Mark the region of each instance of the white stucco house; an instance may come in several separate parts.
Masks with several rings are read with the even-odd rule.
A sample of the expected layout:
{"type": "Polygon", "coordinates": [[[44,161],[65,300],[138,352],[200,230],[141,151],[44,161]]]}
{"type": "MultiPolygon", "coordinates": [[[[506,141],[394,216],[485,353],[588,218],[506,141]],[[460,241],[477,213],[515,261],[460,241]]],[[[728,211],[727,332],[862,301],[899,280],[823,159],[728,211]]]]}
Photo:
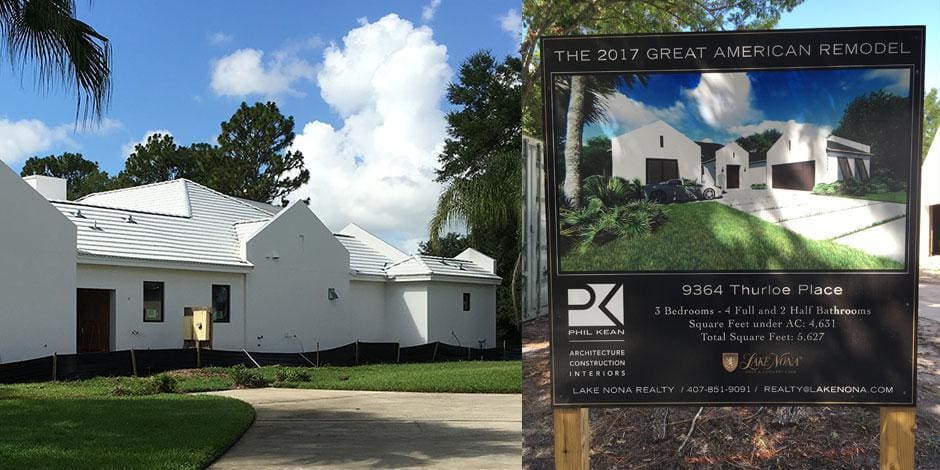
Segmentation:
{"type": "Polygon", "coordinates": [[[660,120],[611,139],[612,174],[629,180],[639,178],[644,185],[678,178],[687,179],[718,187],[725,191],[750,188],[754,184],[765,184],[771,188],[811,191],[817,183],[828,183],[851,178],[864,180],[870,177],[871,147],[867,145],[833,135],[825,128],[789,121],[784,125],[779,138],[764,154],[749,153],[734,141],[724,144],[692,141],[677,130],[660,120]]]}
{"type": "Polygon", "coordinates": [[[939,139],[935,138],[930,147],[921,168],[921,204],[920,227],[920,267],[930,269],[940,269],[940,146],[939,139]]]}
{"type": "Polygon", "coordinates": [[[65,200],[65,180],[43,177],[19,178],[4,165],[0,165],[0,196],[4,201],[0,224],[0,363],[59,353],[183,347],[182,324],[186,307],[210,307],[214,318],[211,345],[214,349],[272,352],[295,352],[340,346],[356,341],[399,342],[403,347],[438,341],[466,346],[495,347],[495,288],[500,282],[494,260],[470,248],[453,259],[406,254],[353,224],[333,234],[304,203],[293,203],[284,208],[230,197],[185,179],[88,195],[76,201],[65,200]]]}
{"type": "Polygon", "coordinates": [[[701,151],[699,145],[663,121],[660,120],[615,137],[611,138],[612,175],[630,180],[639,179],[642,184],[651,184],[678,178],[690,179],[699,181],[701,177],[701,151]]]}

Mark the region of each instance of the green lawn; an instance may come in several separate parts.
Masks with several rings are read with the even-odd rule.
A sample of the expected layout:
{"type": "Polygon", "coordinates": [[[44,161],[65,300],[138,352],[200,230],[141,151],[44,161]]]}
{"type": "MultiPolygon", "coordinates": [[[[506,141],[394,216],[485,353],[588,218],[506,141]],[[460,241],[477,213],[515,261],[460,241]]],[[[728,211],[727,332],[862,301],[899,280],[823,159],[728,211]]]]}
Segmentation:
{"type": "MultiPolygon", "coordinates": [[[[463,361],[459,362],[407,364],[390,364],[344,367],[294,368],[307,372],[310,376],[310,382],[275,382],[276,371],[285,367],[266,367],[248,370],[259,373],[276,387],[348,390],[474,393],[521,393],[521,361],[463,361]]],[[[179,387],[180,391],[205,391],[231,388],[233,384],[228,368],[208,368],[189,376],[180,378],[179,387]]]]}
{"type": "Polygon", "coordinates": [[[68,468],[73,469],[128,468],[183,469],[204,468],[235,442],[254,420],[254,410],[247,404],[237,400],[219,397],[170,394],[121,397],[111,396],[114,379],[95,379],[90,381],[10,385],[0,385],[0,467],[5,468],[68,468]]]}
{"type": "Polygon", "coordinates": [[[897,203],[906,204],[907,202],[907,193],[904,189],[900,191],[881,193],[875,193],[857,196],[838,194],[834,194],[830,196],[833,196],[851,198],[876,201],[897,203]]]}
{"type": "Polygon", "coordinates": [[[651,271],[742,270],[887,269],[903,269],[902,265],[894,261],[873,256],[858,250],[827,241],[810,240],[793,232],[717,202],[703,202],[690,204],[672,204],[664,208],[668,220],[654,233],[642,236],[617,239],[604,244],[591,246],[584,254],[571,252],[561,257],[562,271],[651,271]]]}

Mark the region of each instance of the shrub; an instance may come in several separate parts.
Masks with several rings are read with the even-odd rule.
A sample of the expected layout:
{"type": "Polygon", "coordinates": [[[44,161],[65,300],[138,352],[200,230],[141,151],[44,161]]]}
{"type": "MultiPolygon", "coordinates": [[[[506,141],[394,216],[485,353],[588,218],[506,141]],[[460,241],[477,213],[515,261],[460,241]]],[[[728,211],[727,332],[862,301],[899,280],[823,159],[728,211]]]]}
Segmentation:
{"type": "Polygon", "coordinates": [[[231,368],[230,374],[235,386],[241,388],[259,388],[267,386],[268,382],[259,374],[249,370],[243,364],[239,364],[231,368]]]}
{"type": "Polygon", "coordinates": [[[309,382],[311,378],[310,374],[302,368],[278,368],[275,373],[275,382],[309,382]]]}
{"type": "Polygon", "coordinates": [[[764,183],[756,183],[751,185],[751,189],[758,190],[767,189],[767,185],[764,183]]]}
{"type": "Polygon", "coordinates": [[[608,177],[600,175],[593,175],[586,178],[582,181],[582,204],[586,204],[593,198],[599,199],[605,207],[613,207],[621,205],[633,200],[642,199],[642,188],[638,180],[631,182],[619,177],[608,177]]]}
{"type": "Polygon", "coordinates": [[[177,388],[178,382],[176,378],[165,373],[161,373],[150,378],[151,386],[155,393],[173,393],[177,392],[177,388]]]}
{"type": "Polygon", "coordinates": [[[562,209],[561,214],[561,227],[560,234],[576,242],[578,246],[578,251],[583,253],[595,242],[603,243],[613,238],[635,236],[649,234],[665,221],[665,216],[660,205],[652,201],[640,200],[633,201],[623,205],[612,207],[606,207],[599,198],[591,198],[584,207],[572,210],[562,209]]]}

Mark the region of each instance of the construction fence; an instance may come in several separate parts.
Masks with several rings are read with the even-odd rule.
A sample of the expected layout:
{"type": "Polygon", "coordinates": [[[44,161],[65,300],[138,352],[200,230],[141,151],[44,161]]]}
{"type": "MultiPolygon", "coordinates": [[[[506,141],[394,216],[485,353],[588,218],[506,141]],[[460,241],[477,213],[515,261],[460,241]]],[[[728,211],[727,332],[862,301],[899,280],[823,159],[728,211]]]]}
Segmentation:
{"type": "Polygon", "coordinates": [[[255,352],[189,348],[173,349],[148,349],[74,354],[54,355],[24,361],[0,364],[0,383],[20,383],[56,380],[79,380],[102,376],[146,376],[166,371],[207,367],[228,367],[240,364],[250,368],[276,365],[309,367],[330,366],[350,366],[372,364],[415,363],[478,360],[521,360],[521,351],[502,348],[484,349],[450,345],[438,342],[408,347],[400,347],[398,343],[357,342],[331,349],[306,352],[288,353],[255,352]]]}

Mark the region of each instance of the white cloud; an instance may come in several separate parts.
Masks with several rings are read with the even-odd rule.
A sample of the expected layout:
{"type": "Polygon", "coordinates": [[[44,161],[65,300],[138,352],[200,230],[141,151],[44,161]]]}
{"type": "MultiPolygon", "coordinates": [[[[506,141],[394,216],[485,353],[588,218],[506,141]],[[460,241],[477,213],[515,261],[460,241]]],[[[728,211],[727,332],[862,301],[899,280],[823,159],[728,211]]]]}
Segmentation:
{"type": "Polygon", "coordinates": [[[122,154],[122,159],[125,160],[133,153],[136,145],[141,145],[146,144],[149,138],[154,135],[159,134],[172,136],[173,135],[169,130],[163,129],[153,129],[155,130],[150,130],[145,133],[142,139],[128,142],[122,146],[121,150],[122,154]]]}
{"type": "Polygon", "coordinates": [[[700,115],[705,122],[714,128],[723,129],[755,120],[754,111],[751,106],[751,84],[747,73],[701,73],[700,83],[694,88],[685,90],[686,95],[696,104],[700,115]]]}
{"type": "Polygon", "coordinates": [[[726,130],[736,136],[748,136],[757,133],[762,133],[770,129],[774,129],[782,133],[786,133],[788,129],[792,129],[798,134],[808,138],[824,138],[831,134],[831,128],[827,126],[816,126],[811,124],[801,123],[791,119],[787,121],[771,120],[764,120],[758,123],[745,125],[733,126],[726,130]]]}
{"type": "Polygon", "coordinates": [[[264,61],[265,52],[257,49],[246,48],[237,50],[231,54],[214,61],[212,67],[211,87],[217,95],[241,97],[254,94],[269,97],[285,94],[304,96],[301,92],[293,88],[295,82],[306,80],[313,81],[317,70],[305,60],[297,56],[293,49],[278,50],[271,54],[269,59],[264,61]]]}
{"type": "Polygon", "coordinates": [[[910,73],[909,69],[875,69],[867,72],[863,75],[863,79],[875,81],[886,81],[891,82],[883,88],[889,92],[904,97],[909,95],[910,79],[910,73]]]}
{"type": "Polygon", "coordinates": [[[215,45],[226,44],[232,42],[235,36],[218,31],[208,35],[208,39],[209,43],[215,45]]]}
{"type": "Polygon", "coordinates": [[[54,145],[63,144],[72,147],[78,146],[70,137],[70,131],[74,130],[74,125],[66,124],[50,127],[38,119],[25,119],[13,121],[0,117],[0,159],[9,165],[50,150],[54,145]]]}
{"type": "Polygon", "coordinates": [[[659,120],[663,120],[676,127],[686,113],[686,107],[681,101],[677,101],[671,106],[667,108],[660,108],[648,105],[619,93],[614,93],[603,98],[607,109],[607,122],[602,125],[610,133],[621,133],[629,131],[659,120]]]}
{"type": "Polygon", "coordinates": [[[506,32],[515,40],[521,42],[523,31],[523,22],[520,13],[515,9],[510,9],[505,13],[498,16],[498,20],[502,29],[506,32]]]}
{"type": "Polygon", "coordinates": [[[431,0],[431,2],[422,8],[422,20],[426,23],[432,21],[435,15],[435,14],[441,3],[441,0],[431,0]]]}
{"type": "Polygon", "coordinates": [[[310,182],[292,194],[289,199],[311,198],[311,208],[330,227],[337,229],[349,222],[355,222],[376,233],[400,241],[402,248],[414,248],[410,239],[425,239],[427,224],[441,189],[434,181],[434,169],[446,135],[446,120],[440,105],[453,70],[447,65],[447,48],[434,41],[432,30],[426,26],[417,27],[393,13],[371,23],[365,20],[343,38],[342,45],[332,44],[324,51],[324,60],[317,78],[322,97],[343,120],[342,126],[337,128],[320,121],[308,122],[296,139],[292,147],[303,152],[306,166],[310,171],[310,182]]]}

